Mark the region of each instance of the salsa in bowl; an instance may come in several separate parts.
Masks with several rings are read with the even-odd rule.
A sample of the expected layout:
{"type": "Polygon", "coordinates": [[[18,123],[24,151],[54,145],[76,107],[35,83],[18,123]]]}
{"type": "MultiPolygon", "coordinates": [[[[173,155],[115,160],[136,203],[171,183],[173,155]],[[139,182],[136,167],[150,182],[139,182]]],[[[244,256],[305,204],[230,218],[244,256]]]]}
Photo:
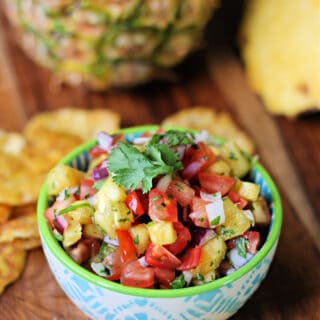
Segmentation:
{"type": "MultiPolygon", "coordinates": [[[[234,313],[257,287],[264,276],[273,256],[281,225],[281,206],[279,196],[272,181],[263,168],[239,149],[234,143],[211,137],[204,132],[196,133],[180,130],[165,130],[153,127],[129,128],[111,136],[102,132],[96,141],[90,142],[70,155],[50,173],[39,200],[39,226],[47,258],[81,280],[110,294],[128,299],[132,302],[133,297],[144,297],[146,303],[159,308],[157,318],[171,308],[177,319],[193,319],[194,310],[182,315],[181,310],[170,303],[175,300],[187,301],[216,292],[229,301],[229,307],[220,307],[221,319],[234,313]],[[235,288],[245,279],[248,286],[245,295],[235,288]],[[256,268],[259,274],[252,285],[247,279],[256,268]],[[230,292],[225,296],[224,289],[230,292]],[[160,306],[155,302],[160,299],[160,306]]],[[[79,297],[74,297],[73,290],[67,290],[53,270],[57,280],[76,304],[79,297]]],[[[214,318],[216,304],[211,309],[206,307],[206,318],[214,318]]],[[[112,313],[105,303],[106,312],[112,313]]]]}

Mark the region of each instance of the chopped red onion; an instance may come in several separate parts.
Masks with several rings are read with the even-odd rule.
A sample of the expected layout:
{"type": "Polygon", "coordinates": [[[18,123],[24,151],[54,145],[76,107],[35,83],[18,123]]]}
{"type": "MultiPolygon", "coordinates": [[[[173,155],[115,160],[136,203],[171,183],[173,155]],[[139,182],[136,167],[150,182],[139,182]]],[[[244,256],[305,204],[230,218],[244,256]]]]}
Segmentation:
{"type": "Polygon", "coordinates": [[[147,267],[150,265],[146,262],[145,257],[146,256],[142,256],[142,257],[138,259],[138,261],[142,267],[147,267]]]}
{"type": "Polygon", "coordinates": [[[237,269],[238,269],[244,265],[249,261],[251,260],[254,255],[251,254],[247,252],[245,258],[239,255],[237,248],[233,248],[227,253],[230,262],[236,270],[237,269]]]}
{"type": "Polygon", "coordinates": [[[215,231],[211,229],[206,229],[206,231],[200,240],[199,243],[200,246],[204,246],[204,244],[206,244],[209,240],[213,239],[216,235],[215,231]]]}
{"type": "Polygon", "coordinates": [[[99,132],[97,136],[98,145],[103,149],[110,153],[111,150],[113,141],[113,137],[108,134],[105,132],[99,132]]]}
{"type": "Polygon", "coordinates": [[[176,147],[175,149],[179,156],[179,159],[182,160],[184,156],[185,152],[187,148],[187,146],[183,145],[176,147]]]}
{"type": "Polygon", "coordinates": [[[107,235],[105,235],[103,240],[104,240],[105,243],[115,246],[119,246],[119,243],[117,239],[112,239],[107,235]]]}
{"type": "Polygon", "coordinates": [[[158,182],[156,186],[156,190],[157,189],[163,192],[167,192],[166,191],[169,185],[172,180],[172,179],[171,175],[166,175],[162,177],[158,182]]]}
{"type": "Polygon", "coordinates": [[[133,140],[133,144],[141,145],[145,145],[146,144],[150,141],[152,137],[151,136],[149,137],[138,137],[133,140]]]}
{"type": "Polygon", "coordinates": [[[108,172],[107,168],[101,167],[100,168],[96,168],[93,170],[93,174],[92,174],[94,182],[95,181],[96,181],[106,178],[108,176],[108,172]]]}
{"type": "Polygon", "coordinates": [[[217,200],[221,199],[222,197],[220,192],[218,192],[214,194],[209,194],[202,191],[200,191],[200,196],[202,200],[209,202],[215,202],[217,200]]]}
{"type": "Polygon", "coordinates": [[[68,222],[64,215],[56,215],[56,219],[54,219],[54,225],[56,230],[62,235],[63,235],[64,231],[67,227],[68,226],[68,222]]]}
{"type": "Polygon", "coordinates": [[[183,271],[183,273],[184,279],[188,287],[189,284],[190,285],[191,282],[193,277],[192,274],[192,272],[188,270],[187,270],[183,271]]]}

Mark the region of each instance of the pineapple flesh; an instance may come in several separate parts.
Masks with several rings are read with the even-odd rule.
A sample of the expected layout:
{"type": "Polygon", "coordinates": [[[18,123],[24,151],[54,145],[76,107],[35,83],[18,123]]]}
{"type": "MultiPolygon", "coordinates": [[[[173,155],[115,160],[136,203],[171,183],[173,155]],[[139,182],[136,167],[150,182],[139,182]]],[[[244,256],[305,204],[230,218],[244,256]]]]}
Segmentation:
{"type": "Polygon", "coordinates": [[[130,86],[147,81],[157,74],[161,69],[168,68],[180,62],[185,56],[199,45],[203,31],[214,10],[217,6],[219,0],[4,0],[5,10],[9,19],[20,35],[20,43],[28,54],[41,64],[49,68],[64,82],[74,85],[85,84],[94,89],[103,89],[113,86],[130,86]]]}

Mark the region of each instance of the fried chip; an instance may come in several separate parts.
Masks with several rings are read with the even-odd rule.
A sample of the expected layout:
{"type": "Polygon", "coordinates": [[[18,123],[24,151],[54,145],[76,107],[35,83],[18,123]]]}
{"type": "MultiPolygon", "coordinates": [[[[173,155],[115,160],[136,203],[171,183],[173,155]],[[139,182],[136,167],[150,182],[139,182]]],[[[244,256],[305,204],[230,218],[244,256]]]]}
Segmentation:
{"type": "Polygon", "coordinates": [[[251,138],[243,131],[236,124],[228,113],[222,112],[219,113],[210,108],[202,107],[194,107],[194,108],[183,110],[176,113],[164,119],[161,125],[166,126],[179,127],[198,130],[207,130],[211,134],[229,140],[235,141],[240,147],[242,149],[251,155],[254,153],[255,146],[251,138]]]}
{"type": "Polygon", "coordinates": [[[33,202],[32,203],[28,203],[23,205],[15,206],[11,207],[11,216],[9,216],[13,219],[19,217],[28,215],[37,213],[36,212],[37,203],[33,202]]]}
{"type": "Polygon", "coordinates": [[[5,287],[14,281],[19,277],[22,272],[24,268],[26,258],[26,254],[25,250],[16,247],[12,244],[1,244],[0,247],[0,295],[4,291],[5,287]]]}
{"type": "Polygon", "coordinates": [[[2,152],[13,155],[18,156],[20,155],[25,146],[26,142],[25,138],[21,134],[13,132],[7,132],[3,130],[0,129],[0,148],[1,152],[2,152]]]}
{"type": "Polygon", "coordinates": [[[26,147],[23,152],[23,156],[26,164],[30,169],[36,173],[47,173],[53,167],[65,156],[71,151],[78,146],[84,142],[80,137],[66,133],[51,131],[47,129],[43,128],[39,128],[33,133],[37,136],[28,138],[28,143],[26,147]]]}
{"type": "Polygon", "coordinates": [[[25,216],[22,216],[18,218],[10,220],[4,224],[0,225],[0,243],[12,242],[16,239],[28,239],[36,237],[39,237],[36,213],[25,216]]]}
{"type": "Polygon", "coordinates": [[[0,169],[0,177],[1,181],[0,188],[0,202],[5,204],[14,206],[16,205],[20,205],[36,201],[42,184],[45,178],[45,174],[37,175],[29,169],[24,166],[10,176],[3,175],[0,169]]]}
{"type": "Polygon", "coordinates": [[[8,221],[9,218],[12,212],[12,208],[9,206],[5,204],[0,204],[0,225],[8,221]]]}
{"type": "Polygon", "coordinates": [[[100,109],[88,110],[72,108],[65,108],[54,111],[41,113],[33,117],[26,125],[24,132],[28,140],[35,140],[39,137],[38,132],[42,129],[73,135],[79,137],[84,141],[95,138],[98,132],[103,130],[104,131],[111,132],[119,129],[120,119],[119,115],[115,112],[105,109],[100,109]]]}
{"type": "Polygon", "coordinates": [[[14,246],[20,249],[28,250],[32,250],[37,248],[41,246],[41,241],[40,237],[31,237],[33,238],[25,239],[15,239],[12,243],[14,246]]]}

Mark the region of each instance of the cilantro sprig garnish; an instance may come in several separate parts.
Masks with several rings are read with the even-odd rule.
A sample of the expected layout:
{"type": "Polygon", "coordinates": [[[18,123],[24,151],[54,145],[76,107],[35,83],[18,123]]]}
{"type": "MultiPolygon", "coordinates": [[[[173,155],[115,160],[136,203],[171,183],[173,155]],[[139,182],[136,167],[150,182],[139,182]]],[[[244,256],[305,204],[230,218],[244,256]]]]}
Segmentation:
{"type": "Polygon", "coordinates": [[[192,134],[181,131],[175,130],[168,130],[168,131],[162,134],[154,134],[152,138],[149,143],[151,145],[158,144],[161,140],[165,138],[166,142],[168,145],[173,147],[182,145],[193,144],[194,142],[191,137],[192,137],[192,134]]]}
{"type": "Polygon", "coordinates": [[[159,175],[171,174],[175,171],[182,169],[183,166],[176,151],[172,149],[166,144],[150,144],[146,145],[145,150],[141,151],[128,142],[119,142],[117,146],[113,148],[109,156],[107,167],[114,181],[121,186],[130,190],[136,189],[141,182],[142,186],[142,189],[144,193],[148,192],[152,187],[152,179],[159,175]]]}

